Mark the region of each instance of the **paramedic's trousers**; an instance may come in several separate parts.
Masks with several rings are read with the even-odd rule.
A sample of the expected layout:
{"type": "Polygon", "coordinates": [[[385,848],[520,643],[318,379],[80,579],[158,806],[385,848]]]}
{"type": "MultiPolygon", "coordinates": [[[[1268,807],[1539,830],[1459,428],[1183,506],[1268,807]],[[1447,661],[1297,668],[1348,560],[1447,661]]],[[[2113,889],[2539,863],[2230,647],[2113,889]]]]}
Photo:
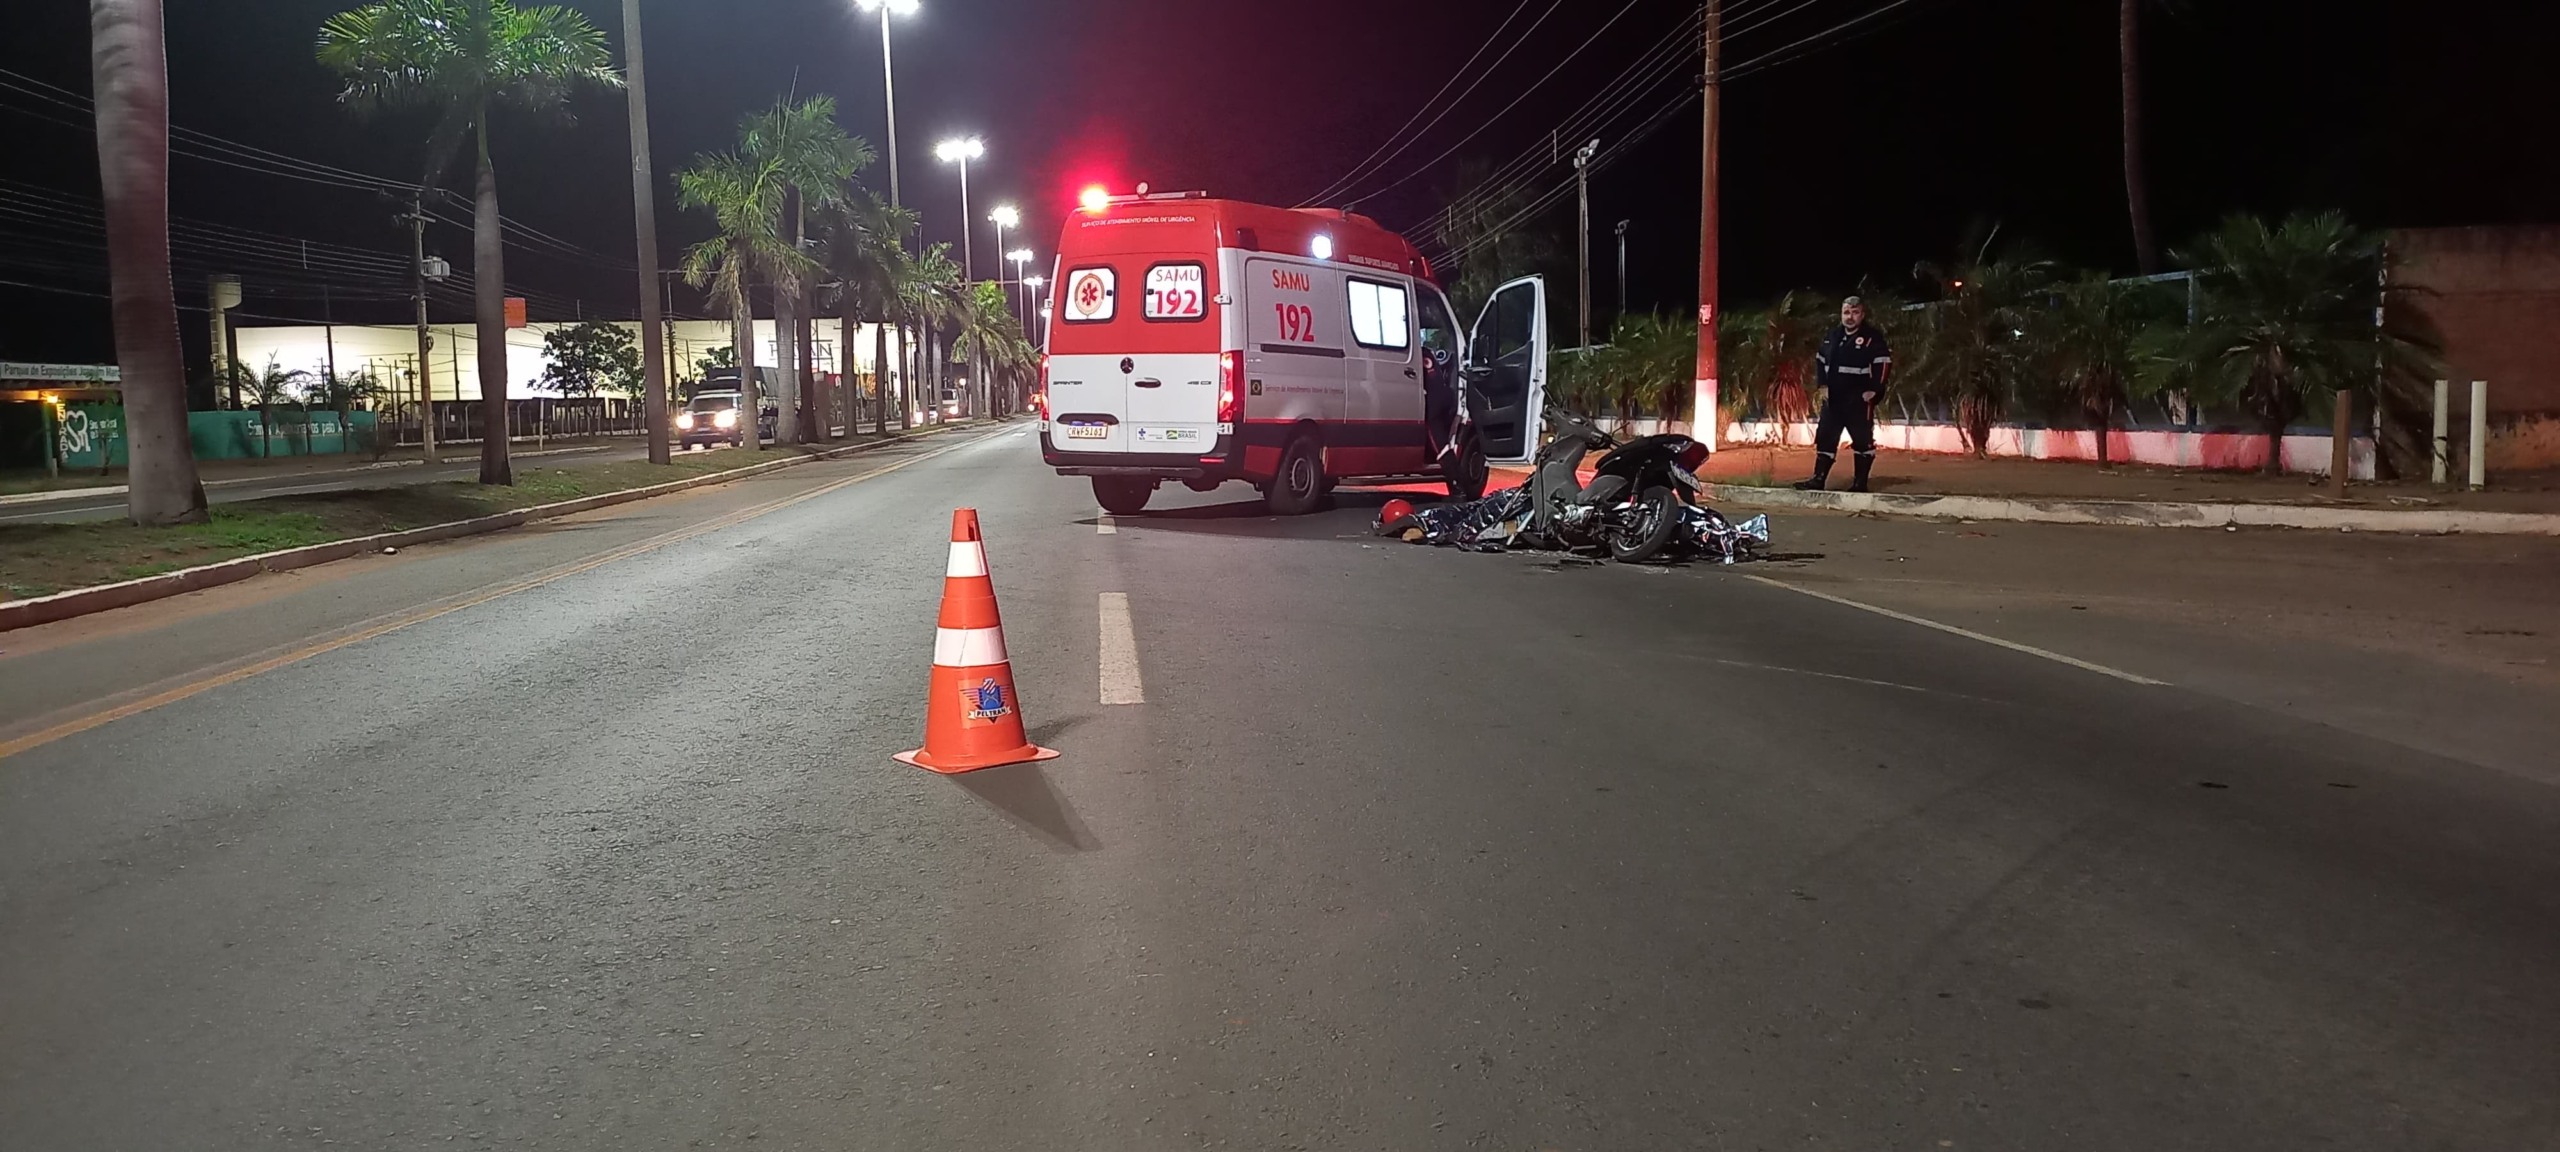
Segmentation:
{"type": "Polygon", "coordinates": [[[1852,392],[1840,400],[1826,400],[1815,434],[1816,476],[1828,475],[1835,461],[1838,443],[1844,429],[1850,438],[1857,466],[1857,476],[1862,479],[1869,473],[1875,455],[1873,406],[1852,392]]]}

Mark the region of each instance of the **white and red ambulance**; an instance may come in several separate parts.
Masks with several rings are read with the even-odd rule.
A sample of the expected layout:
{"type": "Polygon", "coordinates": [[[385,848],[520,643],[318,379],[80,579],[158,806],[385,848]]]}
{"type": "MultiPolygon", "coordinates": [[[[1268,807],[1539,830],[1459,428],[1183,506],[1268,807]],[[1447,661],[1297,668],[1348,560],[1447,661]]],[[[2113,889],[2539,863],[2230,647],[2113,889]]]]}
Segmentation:
{"type": "Polygon", "coordinates": [[[1334,209],[1287,209],[1185,193],[1095,198],[1070,217],[1059,244],[1040,397],[1042,456],[1062,475],[1090,477],[1099,503],[1114,514],[1136,513],[1166,480],[1205,492],[1234,479],[1258,486],[1272,511],[1291,515],[1315,509],[1335,484],[1441,480],[1463,498],[1482,494],[1488,463],[1526,462],[1535,447],[1547,368],[1544,283],[1533,277],[1501,286],[1467,335],[1462,333],[1425,260],[1410,243],[1366,217],[1334,209]]]}

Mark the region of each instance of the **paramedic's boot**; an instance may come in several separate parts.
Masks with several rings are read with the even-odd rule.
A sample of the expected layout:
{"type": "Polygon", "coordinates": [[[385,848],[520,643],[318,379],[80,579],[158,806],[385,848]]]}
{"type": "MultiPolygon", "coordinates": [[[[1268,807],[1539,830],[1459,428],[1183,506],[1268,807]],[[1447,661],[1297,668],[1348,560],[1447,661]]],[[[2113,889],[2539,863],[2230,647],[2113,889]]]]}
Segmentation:
{"type": "Polygon", "coordinates": [[[1797,490],[1813,491],[1821,490],[1826,486],[1828,474],[1833,466],[1834,457],[1829,454],[1818,454],[1816,460],[1814,472],[1809,479],[1798,482],[1791,487],[1797,490]]]}
{"type": "Polygon", "coordinates": [[[1853,482],[1849,491],[1862,493],[1870,491],[1869,482],[1874,460],[1872,454],[1858,454],[1854,460],[1854,473],[1853,482]]]}

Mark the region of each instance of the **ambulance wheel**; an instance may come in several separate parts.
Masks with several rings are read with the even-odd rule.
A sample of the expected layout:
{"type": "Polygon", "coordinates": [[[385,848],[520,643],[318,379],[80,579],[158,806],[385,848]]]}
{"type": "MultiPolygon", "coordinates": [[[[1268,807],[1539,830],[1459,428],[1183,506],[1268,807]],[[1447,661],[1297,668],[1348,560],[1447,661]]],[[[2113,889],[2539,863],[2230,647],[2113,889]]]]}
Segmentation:
{"type": "Polygon", "coordinates": [[[1457,445],[1457,458],[1449,467],[1453,469],[1447,478],[1447,485],[1450,497],[1454,500],[1472,501],[1483,498],[1489,481],[1489,466],[1480,441],[1473,432],[1469,430],[1457,445]]]}
{"type": "Polygon", "coordinates": [[[1321,450],[1312,436],[1301,436],[1291,442],[1284,452],[1277,473],[1266,491],[1266,504],[1269,511],[1278,515],[1299,515],[1316,511],[1324,498],[1328,487],[1323,471],[1321,450]]]}
{"type": "Polygon", "coordinates": [[[1196,493],[1207,493],[1215,491],[1222,486],[1223,481],[1215,478],[1198,478],[1184,480],[1185,487],[1196,493]]]}
{"type": "Polygon", "coordinates": [[[1115,515],[1135,515],[1143,510],[1156,487],[1156,482],[1143,478],[1121,477],[1093,477],[1092,484],[1097,501],[1105,511],[1115,515]]]}

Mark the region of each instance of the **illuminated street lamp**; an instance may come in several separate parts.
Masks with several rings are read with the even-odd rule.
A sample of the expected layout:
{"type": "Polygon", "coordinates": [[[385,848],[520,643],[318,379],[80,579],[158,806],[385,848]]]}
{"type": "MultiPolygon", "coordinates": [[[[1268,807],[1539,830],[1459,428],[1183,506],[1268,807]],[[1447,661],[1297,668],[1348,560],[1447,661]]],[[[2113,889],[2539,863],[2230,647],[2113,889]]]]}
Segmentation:
{"type": "MultiPolygon", "coordinates": [[[[1046,309],[1039,295],[1039,291],[1047,282],[1045,277],[1037,275],[1023,277],[1022,282],[1029,302],[1033,319],[1032,327],[1036,327],[1045,320],[1046,309]]],[[[1037,347],[1043,342],[1038,334],[1026,331],[1026,335],[1037,347]]]]}
{"type": "Polygon", "coordinates": [[[1009,204],[997,206],[991,213],[989,219],[995,225],[995,235],[996,247],[999,252],[1003,251],[1003,234],[1005,229],[1016,227],[1020,224],[1020,213],[1016,207],[1009,204]]]}
{"type": "MultiPolygon", "coordinates": [[[[1028,248],[1014,250],[1006,254],[1006,258],[1015,265],[1015,276],[1018,284],[1028,285],[1026,276],[1028,264],[1035,258],[1035,254],[1028,248]]],[[[1017,304],[1023,310],[1022,321],[1027,332],[1029,325],[1027,304],[1017,304]]],[[[1018,301],[1027,299],[1027,290],[1018,290],[1017,295],[1018,301]]]]}
{"type": "Polygon", "coordinates": [[[890,15],[913,15],[919,8],[918,0],[855,0],[856,6],[864,12],[875,12],[879,14],[883,55],[884,83],[887,129],[887,148],[891,207],[897,207],[901,204],[899,183],[893,72],[890,49],[890,15]]]}
{"type": "Polygon", "coordinates": [[[971,231],[965,223],[969,214],[967,177],[969,161],[983,157],[985,150],[983,139],[975,136],[943,140],[936,148],[936,157],[947,163],[955,163],[959,166],[961,203],[961,215],[964,222],[963,233],[963,279],[966,283],[974,277],[973,247],[971,241],[971,231]]]}

